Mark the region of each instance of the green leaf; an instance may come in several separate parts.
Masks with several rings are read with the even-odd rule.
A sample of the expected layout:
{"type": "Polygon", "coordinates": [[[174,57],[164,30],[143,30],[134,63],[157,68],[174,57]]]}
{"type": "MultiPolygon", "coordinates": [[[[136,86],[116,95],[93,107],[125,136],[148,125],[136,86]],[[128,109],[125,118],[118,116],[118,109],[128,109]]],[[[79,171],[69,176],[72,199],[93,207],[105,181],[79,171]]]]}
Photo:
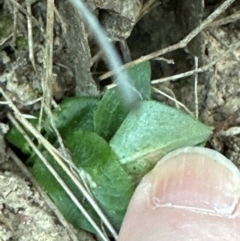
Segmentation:
{"type": "Polygon", "coordinates": [[[144,100],[149,100],[151,97],[151,82],[150,84],[151,76],[151,66],[149,61],[147,61],[136,65],[131,68],[127,69],[127,72],[130,78],[131,82],[131,83],[137,90],[141,95],[144,100]]]}
{"type": "Polygon", "coordinates": [[[110,142],[110,145],[118,156],[125,169],[133,178],[137,183],[141,177],[154,166],[157,161],[166,154],[171,151],[181,147],[198,145],[206,141],[212,133],[212,129],[186,114],[176,109],[155,101],[143,101],[134,109],[130,112],[110,142]]]}
{"type": "MultiPolygon", "coordinates": [[[[123,121],[126,116],[132,108],[139,100],[138,96],[136,96],[136,100],[129,108],[126,104],[125,97],[118,87],[116,87],[107,90],[102,99],[99,105],[95,114],[94,121],[96,132],[106,140],[110,140],[117,130],[123,121]]],[[[137,90],[133,89],[133,95],[136,95],[136,91],[141,95],[143,99],[150,99],[151,93],[150,76],[151,78],[151,69],[149,61],[135,66],[127,70],[132,84],[137,90]]]]}
{"type": "MultiPolygon", "coordinates": [[[[12,144],[18,148],[25,154],[31,154],[32,152],[32,150],[28,143],[24,137],[18,130],[15,126],[12,126],[8,132],[7,131],[6,137],[7,141],[12,144]]],[[[36,127],[38,123],[38,119],[32,119],[28,121],[35,127],[36,127]]],[[[29,132],[25,130],[28,135],[33,141],[36,140],[33,135],[29,132]]]]}
{"type": "MultiPolygon", "coordinates": [[[[34,164],[31,170],[32,173],[41,186],[46,190],[48,194],[67,221],[74,225],[75,227],[84,229],[90,232],[94,233],[95,231],[89,223],[84,216],[75,205],[61,186],[50,172],[39,158],[35,155],[29,159],[28,162],[33,162],[34,164]]],[[[46,157],[48,161],[61,177],[65,182],[74,194],[82,204],[88,211],[89,213],[97,223],[101,223],[95,212],[83,196],[79,191],[76,186],[69,177],[63,170],[56,162],[47,152],[43,152],[44,156],[46,157]]]]}
{"type": "MultiPolygon", "coordinates": [[[[53,114],[54,122],[57,128],[61,134],[64,139],[70,133],[75,130],[80,129],[92,131],[94,131],[94,127],[93,120],[94,113],[99,103],[99,99],[92,97],[81,97],[77,96],[79,97],[72,97],[67,99],[60,104],[59,108],[54,110],[53,114]]],[[[51,126],[50,121],[48,118],[46,121],[45,127],[47,131],[51,130],[51,126]]]]}
{"type": "Polygon", "coordinates": [[[97,109],[94,119],[95,129],[98,134],[107,140],[109,140],[114,134],[130,110],[130,109],[125,103],[124,97],[122,95],[119,89],[117,88],[113,88],[108,90],[107,90],[98,108],[97,109]]]}
{"type": "MultiPolygon", "coordinates": [[[[72,133],[66,140],[66,147],[68,147],[71,152],[74,164],[75,164],[81,174],[82,178],[88,185],[95,199],[116,229],[119,230],[129,202],[135,188],[132,182],[124,170],[121,166],[117,157],[106,141],[96,134],[86,131],[79,130],[72,133]]],[[[67,195],[60,185],[39,159],[36,156],[31,158],[34,162],[32,172],[38,182],[42,185],[66,219],[76,227],[81,228],[94,233],[95,231],[83,215],[77,208],[67,195]]],[[[67,175],[51,156],[45,153],[45,156],[54,168],[93,218],[100,226],[102,224],[98,216],[79,191],[75,185],[67,175]]]]}
{"type": "MultiPolygon", "coordinates": [[[[60,104],[58,109],[53,110],[53,116],[56,127],[60,132],[64,139],[70,133],[75,130],[80,129],[78,128],[85,130],[94,131],[94,127],[93,118],[95,110],[99,103],[99,99],[92,97],[73,97],[67,99],[60,104]]],[[[7,140],[12,144],[19,148],[23,153],[27,154],[31,154],[31,149],[29,145],[25,139],[22,135],[17,129],[14,125],[9,131],[6,136],[7,140]]],[[[47,138],[54,142],[51,133],[52,133],[52,129],[49,118],[46,118],[46,115],[44,113],[43,120],[43,128],[48,132],[47,138]]],[[[38,123],[38,119],[29,120],[30,124],[31,123],[36,127],[38,123]]],[[[29,133],[27,134],[34,140],[33,136],[29,133]]],[[[35,116],[39,117],[39,113],[36,113],[35,116]]]]}
{"type": "Polygon", "coordinates": [[[7,133],[6,136],[7,141],[9,142],[18,148],[25,154],[29,154],[31,153],[31,149],[29,145],[23,136],[17,129],[14,125],[7,133]]]}
{"type": "Polygon", "coordinates": [[[135,188],[132,182],[120,164],[118,159],[114,152],[111,149],[108,143],[101,137],[94,133],[78,130],[66,139],[66,147],[71,151],[73,160],[76,166],[84,171],[85,181],[88,183],[90,190],[102,209],[116,229],[120,228],[124,216],[131,197],[135,188]]]}

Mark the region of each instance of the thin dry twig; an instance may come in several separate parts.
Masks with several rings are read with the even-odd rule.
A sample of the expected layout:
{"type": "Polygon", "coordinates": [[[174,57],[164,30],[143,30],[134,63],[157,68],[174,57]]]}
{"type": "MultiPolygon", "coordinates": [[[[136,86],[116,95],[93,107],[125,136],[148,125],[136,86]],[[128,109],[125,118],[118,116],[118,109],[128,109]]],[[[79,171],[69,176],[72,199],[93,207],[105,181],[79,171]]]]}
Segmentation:
{"type": "MultiPolygon", "coordinates": [[[[210,23],[230,6],[235,0],[226,0],[210,15],[205,19],[199,27],[197,27],[187,35],[184,39],[177,43],[168,47],[149,54],[141,57],[133,61],[128,63],[121,67],[131,67],[135,65],[155,58],[165,54],[168,53],[172,52],[178,49],[180,49],[186,47],[189,42],[195,37],[203,30],[207,27],[208,27],[210,23]]],[[[100,80],[104,80],[112,75],[112,71],[110,71],[99,77],[100,80]]]]}
{"type": "Polygon", "coordinates": [[[176,104],[182,107],[189,115],[194,116],[193,114],[185,105],[174,98],[170,96],[162,91],[154,87],[151,88],[155,91],[155,92],[160,94],[166,97],[171,100],[176,104]]]}
{"type": "Polygon", "coordinates": [[[240,11],[237,11],[237,12],[227,17],[214,21],[213,22],[209,24],[208,28],[211,28],[216,27],[222,25],[228,24],[236,21],[240,19],[240,11]]]}
{"type": "Polygon", "coordinates": [[[156,2],[156,0],[148,0],[142,7],[140,14],[138,18],[137,22],[140,21],[141,18],[150,11],[154,8],[158,6],[160,3],[161,2],[156,2]]]}
{"type": "Polygon", "coordinates": [[[163,61],[167,63],[168,64],[175,64],[174,60],[172,59],[167,59],[163,57],[158,57],[153,60],[162,61],[163,61]]]}
{"type": "Polygon", "coordinates": [[[54,76],[52,71],[53,65],[53,39],[54,17],[54,8],[55,10],[54,0],[48,0],[47,3],[47,20],[46,35],[45,56],[45,67],[44,65],[45,73],[44,77],[42,80],[42,85],[43,95],[41,105],[40,115],[39,122],[39,126],[38,128],[40,129],[43,113],[43,109],[49,116],[51,121],[52,127],[59,141],[59,143],[65,156],[66,157],[67,157],[63,143],[59,133],[56,128],[53,121],[51,109],[52,97],[52,87],[53,81],[55,76],[54,76]]]}
{"type": "Polygon", "coordinates": [[[62,18],[62,17],[59,12],[57,8],[55,7],[54,9],[56,17],[57,17],[56,20],[60,22],[59,23],[61,26],[62,32],[63,30],[63,35],[66,35],[67,31],[67,25],[62,18]]]}
{"type": "Polygon", "coordinates": [[[212,61],[206,65],[203,66],[197,69],[196,69],[179,74],[178,74],[171,76],[158,79],[153,80],[152,79],[151,84],[156,85],[154,84],[159,84],[168,81],[174,81],[183,78],[191,76],[195,74],[196,73],[200,73],[204,72],[208,70],[218,62],[221,60],[228,54],[240,47],[240,41],[230,46],[228,50],[227,50],[217,58],[212,61]]]}
{"type": "Polygon", "coordinates": [[[8,0],[11,1],[13,5],[28,17],[32,19],[32,21],[40,30],[44,35],[44,31],[41,25],[33,16],[29,15],[29,14],[26,9],[25,9],[15,0],[8,0]]]}
{"type": "Polygon", "coordinates": [[[42,97],[40,97],[38,98],[24,103],[20,103],[24,106],[26,106],[33,105],[38,102],[42,100],[42,97]]]}
{"type": "Polygon", "coordinates": [[[103,55],[103,51],[101,50],[99,50],[92,58],[92,63],[94,64],[100,60],[98,59],[101,59],[103,55]]]}

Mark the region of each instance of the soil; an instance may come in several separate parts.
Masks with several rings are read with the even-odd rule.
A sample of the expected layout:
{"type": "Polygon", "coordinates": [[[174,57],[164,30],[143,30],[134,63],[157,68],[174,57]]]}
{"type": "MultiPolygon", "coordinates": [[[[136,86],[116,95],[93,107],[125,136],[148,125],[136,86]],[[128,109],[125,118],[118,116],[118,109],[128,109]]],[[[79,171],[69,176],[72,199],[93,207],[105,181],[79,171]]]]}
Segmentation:
{"type": "MultiPolygon", "coordinates": [[[[230,23],[209,27],[184,49],[180,49],[164,56],[164,60],[151,60],[153,80],[186,72],[195,68],[194,56],[199,58],[199,67],[207,64],[224,55],[224,57],[211,66],[203,73],[198,75],[197,91],[194,86],[196,79],[196,75],[154,85],[157,88],[182,102],[192,113],[196,113],[196,91],[198,98],[198,115],[200,120],[216,129],[215,134],[209,142],[208,146],[221,152],[231,160],[240,168],[240,132],[238,128],[240,121],[237,111],[240,107],[240,77],[239,68],[240,56],[239,47],[225,54],[230,47],[238,43],[239,36],[240,20],[235,20],[230,23]],[[170,64],[167,60],[173,60],[175,64],[170,64]]],[[[0,241],[15,240],[73,240],[63,225],[33,184],[22,172],[8,154],[8,146],[2,137],[10,125],[6,115],[10,108],[6,105],[1,105],[0,112],[0,127],[2,133],[0,140],[0,241]]],[[[45,72],[45,39],[39,27],[34,24],[33,35],[35,63],[29,59],[27,19],[25,14],[18,10],[17,28],[14,33],[14,9],[11,1],[0,0],[0,85],[22,113],[31,114],[41,107],[38,98],[42,96],[42,78],[45,72]]],[[[215,9],[219,6],[219,1],[205,1],[205,8],[196,5],[196,9],[189,9],[184,0],[178,1],[183,4],[174,4],[172,0],[164,0],[148,12],[134,27],[127,41],[132,59],[135,59],[178,42],[215,9]],[[192,21],[195,25],[189,24],[192,21]],[[195,20],[191,20],[197,16],[195,20]]],[[[54,29],[53,72],[57,75],[53,84],[53,98],[58,103],[67,97],[75,94],[82,95],[96,95],[100,94],[98,76],[107,69],[101,60],[92,64],[91,55],[98,53],[98,49],[90,33],[83,27],[79,30],[86,41],[84,48],[86,58],[81,59],[82,54],[79,50],[80,58],[76,60],[78,65],[85,66],[83,74],[74,64],[73,50],[69,46],[74,39],[65,39],[64,31],[64,14],[59,7],[60,12],[56,14],[54,29]],[[83,84],[75,79],[75,75],[84,77],[83,84]],[[91,68],[94,78],[90,73],[91,68]]],[[[44,30],[46,26],[46,8],[45,1],[31,1],[32,14],[44,30]]],[[[240,3],[234,3],[218,19],[223,19],[228,16],[239,13],[240,3]]],[[[74,232],[78,240],[95,240],[91,235],[75,230],[74,232]]],[[[170,105],[176,106],[174,102],[165,97],[153,92],[153,97],[170,105]]],[[[19,1],[22,7],[26,9],[26,1],[19,1]]],[[[104,12],[101,10],[101,19],[104,12]]]]}

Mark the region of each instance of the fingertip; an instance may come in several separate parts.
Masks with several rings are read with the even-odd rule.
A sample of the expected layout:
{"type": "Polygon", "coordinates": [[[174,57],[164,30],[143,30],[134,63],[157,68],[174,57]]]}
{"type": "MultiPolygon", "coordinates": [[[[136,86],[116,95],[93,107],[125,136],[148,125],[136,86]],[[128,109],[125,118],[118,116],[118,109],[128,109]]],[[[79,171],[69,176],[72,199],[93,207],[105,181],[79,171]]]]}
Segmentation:
{"type": "MultiPolygon", "coordinates": [[[[217,152],[206,148],[198,147],[187,147],[175,151],[167,155],[159,161],[152,171],[149,172],[142,180],[136,190],[129,205],[120,233],[119,241],[130,240],[134,241],[147,240],[175,240],[176,236],[180,240],[189,240],[194,237],[199,237],[202,241],[207,232],[214,237],[233,237],[233,233],[237,238],[240,233],[236,227],[240,224],[239,214],[240,178],[239,171],[235,165],[229,160],[217,152]],[[224,229],[220,227],[224,225],[224,229]]],[[[228,238],[221,240],[229,240],[228,238]]]]}
{"type": "Polygon", "coordinates": [[[239,171],[235,165],[229,160],[219,153],[210,149],[199,147],[188,147],[186,148],[182,148],[166,155],[155,167],[150,174],[151,176],[151,192],[149,197],[155,206],[173,205],[177,206],[202,210],[209,212],[214,212],[220,214],[225,214],[230,215],[234,210],[239,199],[240,189],[240,178],[239,171]]]}

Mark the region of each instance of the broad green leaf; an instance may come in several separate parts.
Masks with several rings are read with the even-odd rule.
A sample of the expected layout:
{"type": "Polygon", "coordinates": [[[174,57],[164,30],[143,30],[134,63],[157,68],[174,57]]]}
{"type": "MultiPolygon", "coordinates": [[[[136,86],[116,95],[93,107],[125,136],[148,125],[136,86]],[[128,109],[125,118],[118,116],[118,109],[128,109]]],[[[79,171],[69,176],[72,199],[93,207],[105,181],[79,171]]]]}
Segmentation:
{"type": "Polygon", "coordinates": [[[122,95],[121,91],[117,88],[113,88],[108,90],[107,90],[95,114],[94,120],[95,128],[96,132],[105,139],[108,140],[112,137],[130,110],[131,108],[128,107],[125,103],[124,97],[122,95]]]}
{"type": "MultiPolygon", "coordinates": [[[[28,162],[35,163],[31,169],[32,173],[41,186],[44,188],[50,197],[66,219],[69,222],[78,228],[81,228],[90,232],[94,233],[94,230],[85,217],[78,209],[68,196],[67,194],[61,186],[50,172],[45,166],[39,158],[35,155],[28,160],[28,162]]],[[[50,155],[45,152],[44,151],[44,155],[52,166],[57,172],[65,182],[74,194],[82,204],[88,211],[89,213],[97,223],[101,223],[95,212],[83,196],[79,191],[75,185],[68,176],[50,155]]]]}
{"type": "Polygon", "coordinates": [[[131,174],[136,183],[148,171],[152,168],[157,161],[166,154],[171,151],[181,147],[199,145],[207,140],[212,133],[212,129],[186,114],[176,109],[155,101],[143,101],[134,109],[130,112],[110,142],[110,145],[118,156],[126,171],[131,174]]]}
{"type": "MultiPolygon", "coordinates": [[[[59,108],[54,110],[53,114],[54,122],[55,123],[56,127],[60,132],[63,138],[64,138],[70,133],[75,130],[80,129],[92,131],[94,131],[93,116],[97,106],[99,103],[99,99],[92,97],[81,97],[77,96],[79,97],[72,97],[67,99],[60,104],[59,108]]],[[[45,127],[48,131],[51,129],[50,121],[51,120],[47,119],[45,127]]]]}
{"type": "Polygon", "coordinates": [[[151,82],[150,84],[151,76],[151,66],[149,61],[147,61],[136,65],[131,68],[127,69],[127,72],[130,78],[131,82],[131,83],[137,90],[141,95],[144,100],[149,100],[151,97],[151,82]]]}
{"type": "MultiPolygon", "coordinates": [[[[135,188],[131,180],[121,166],[117,157],[106,141],[96,134],[86,131],[79,130],[72,133],[66,140],[66,145],[71,152],[74,163],[79,170],[81,176],[88,185],[95,199],[116,229],[119,230],[129,202],[135,188]]],[[[81,228],[94,233],[94,230],[83,215],[78,209],[52,175],[38,158],[34,157],[36,159],[31,158],[34,162],[32,172],[38,182],[42,185],[66,219],[76,227],[81,228]]],[[[95,212],[70,179],[62,169],[50,156],[45,154],[48,160],[89,213],[100,226],[101,222],[95,212]]]]}
{"type": "Polygon", "coordinates": [[[124,216],[129,202],[135,188],[132,182],[120,164],[118,158],[104,139],[94,133],[78,130],[66,139],[66,145],[72,155],[73,161],[77,167],[83,169],[86,183],[88,183],[90,190],[102,209],[116,229],[120,228],[124,216]]]}
{"type": "Polygon", "coordinates": [[[98,134],[107,140],[110,140],[121,124],[126,116],[134,105],[140,100],[138,95],[141,94],[142,98],[147,100],[150,99],[151,91],[150,81],[151,73],[151,68],[149,62],[145,62],[131,68],[127,71],[129,75],[132,84],[139,94],[134,90],[133,88],[133,95],[137,94],[135,102],[129,107],[126,106],[126,102],[125,97],[118,87],[116,87],[107,90],[102,99],[96,111],[94,119],[95,129],[98,134]]]}

